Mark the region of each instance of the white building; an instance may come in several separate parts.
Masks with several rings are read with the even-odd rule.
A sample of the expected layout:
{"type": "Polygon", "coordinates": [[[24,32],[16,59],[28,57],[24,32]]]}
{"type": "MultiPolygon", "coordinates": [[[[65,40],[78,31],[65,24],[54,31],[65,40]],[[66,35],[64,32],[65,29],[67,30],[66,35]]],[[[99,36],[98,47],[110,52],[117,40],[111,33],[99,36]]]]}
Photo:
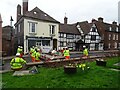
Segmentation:
{"type": "Polygon", "coordinates": [[[42,51],[44,52],[48,52],[48,49],[58,49],[58,36],[59,26],[59,22],[41,10],[37,7],[36,6],[33,10],[29,11],[28,10],[28,0],[23,0],[23,14],[21,14],[21,7],[19,4],[17,7],[17,21],[15,25],[15,42],[16,46],[20,45],[24,47],[24,53],[27,53],[29,51],[30,47],[35,46],[41,47],[42,51]]]}

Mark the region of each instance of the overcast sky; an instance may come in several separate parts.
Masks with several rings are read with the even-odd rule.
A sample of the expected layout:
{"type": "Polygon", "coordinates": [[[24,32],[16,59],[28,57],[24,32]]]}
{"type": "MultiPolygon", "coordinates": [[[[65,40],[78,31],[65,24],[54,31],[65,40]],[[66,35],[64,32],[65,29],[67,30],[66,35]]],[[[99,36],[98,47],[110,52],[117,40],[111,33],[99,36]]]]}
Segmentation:
{"type": "MultiPolygon", "coordinates": [[[[28,7],[28,9],[29,11],[36,7],[36,6],[43,11],[48,14],[55,19],[62,23],[63,23],[64,17],[65,17],[65,13],[68,18],[68,22],[69,24],[78,22],[85,21],[91,22],[91,19],[97,19],[99,17],[103,17],[105,22],[112,23],[112,21],[117,21],[118,23],[118,3],[120,0],[29,0],[28,7]]],[[[14,20],[13,23],[13,25],[16,21],[16,8],[18,4],[22,5],[22,0],[0,0],[0,13],[2,17],[3,22],[2,26],[10,25],[10,16],[12,16],[14,20]]]]}

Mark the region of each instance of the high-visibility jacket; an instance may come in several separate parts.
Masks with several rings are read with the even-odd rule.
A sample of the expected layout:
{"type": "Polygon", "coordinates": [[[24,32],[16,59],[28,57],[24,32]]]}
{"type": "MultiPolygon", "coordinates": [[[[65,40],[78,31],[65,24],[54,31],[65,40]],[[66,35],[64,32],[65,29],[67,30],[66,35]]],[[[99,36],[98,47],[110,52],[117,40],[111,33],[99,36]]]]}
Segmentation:
{"type": "Polygon", "coordinates": [[[35,59],[37,60],[41,60],[39,59],[40,57],[40,52],[36,52],[35,59]]]}
{"type": "Polygon", "coordinates": [[[83,51],[83,55],[88,56],[88,49],[86,47],[83,51]]]}
{"type": "Polygon", "coordinates": [[[25,64],[27,62],[23,59],[18,57],[14,58],[13,58],[10,63],[12,69],[17,69],[22,68],[22,64],[25,64]]]}
{"type": "Polygon", "coordinates": [[[34,50],[31,55],[31,56],[35,58],[36,54],[36,51],[34,50]]]}
{"type": "Polygon", "coordinates": [[[18,48],[17,51],[17,53],[22,53],[22,49],[20,48],[18,48]]]}
{"type": "Polygon", "coordinates": [[[36,50],[34,48],[30,48],[30,52],[32,53],[36,50]]]}
{"type": "Polygon", "coordinates": [[[70,54],[69,50],[64,50],[63,52],[64,56],[70,56],[70,54]]]}

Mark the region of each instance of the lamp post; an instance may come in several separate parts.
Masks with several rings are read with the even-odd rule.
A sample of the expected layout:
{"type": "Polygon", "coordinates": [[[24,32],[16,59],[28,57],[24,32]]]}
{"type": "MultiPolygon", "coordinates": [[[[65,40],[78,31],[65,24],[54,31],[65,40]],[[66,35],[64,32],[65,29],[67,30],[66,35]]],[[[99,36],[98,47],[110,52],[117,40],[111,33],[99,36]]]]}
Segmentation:
{"type": "Polygon", "coordinates": [[[13,32],[12,28],[13,30],[12,21],[14,21],[11,15],[10,21],[11,31],[10,35],[11,37],[11,50],[10,50],[13,56],[13,34],[12,31],[13,32]]]}

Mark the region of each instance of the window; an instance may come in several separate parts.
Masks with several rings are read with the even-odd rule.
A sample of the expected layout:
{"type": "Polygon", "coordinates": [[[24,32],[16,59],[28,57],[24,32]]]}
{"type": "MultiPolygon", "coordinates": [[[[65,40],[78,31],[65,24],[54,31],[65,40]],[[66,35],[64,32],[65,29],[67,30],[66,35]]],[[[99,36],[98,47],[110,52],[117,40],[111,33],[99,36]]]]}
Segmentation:
{"type": "Polygon", "coordinates": [[[74,35],[67,34],[67,38],[72,39],[74,38],[74,35]]]}
{"type": "Polygon", "coordinates": [[[50,35],[55,35],[55,25],[50,25],[50,35]]]}
{"type": "Polygon", "coordinates": [[[94,35],[92,35],[91,38],[91,40],[96,40],[96,36],[94,35]]]}
{"type": "Polygon", "coordinates": [[[61,32],[59,37],[62,38],[64,37],[64,34],[62,33],[61,32]]]}
{"type": "Polygon", "coordinates": [[[60,46],[63,46],[65,44],[62,42],[60,42],[60,46]]]}
{"type": "Polygon", "coordinates": [[[109,34],[109,40],[111,40],[111,34],[109,34]]]}
{"type": "Polygon", "coordinates": [[[29,33],[36,33],[36,28],[37,30],[36,26],[37,28],[37,23],[31,22],[29,22],[29,33]]]}
{"type": "Polygon", "coordinates": [[[118,33],[116,36],[116,40],[118,40],[118,33]]]}
{"type": "Polygon", "coordinates": [[[19,33],[21,28],[20,27],[20,23],[18,26],[18,31],[19,33]]]}
{"type": "Polygon", "coordinates": [[[115,40],[115,33],[113,36],[113,40],[115,40]]]}
{"type": "Polygon", "coordinates": [[[15,27],[15,34],[17,34],[17,27],[15,27]]]}
{"type": "Polygon", "coordinates": [[[109,42],[108,47],[110,50],[111,45],[109,42]]]}
{"type": "Polygon", "coordinates": [[[114,48],[117,48],[117,43],[115,41],[114,46],[114,48]]]}
{"type": "Polygon", "coordinates": [[[96,28],[94,27],[92,27],[92,32],[96,32],[96,28]]]}
{"type": "Polygon", "coordinates": [[[112,31],[112,29],[113,28],[109,27],[109,31],[112,31]]]}
{"type": "Polygon", "coordinates": [[[118,27],[116,27],[116,32],[118,32],[118,27]]]}
{"type": "Polygon", "coordinates": [[[42,45],[45,46],[50,46],[50,40],[42,40],[42,45]]]}

